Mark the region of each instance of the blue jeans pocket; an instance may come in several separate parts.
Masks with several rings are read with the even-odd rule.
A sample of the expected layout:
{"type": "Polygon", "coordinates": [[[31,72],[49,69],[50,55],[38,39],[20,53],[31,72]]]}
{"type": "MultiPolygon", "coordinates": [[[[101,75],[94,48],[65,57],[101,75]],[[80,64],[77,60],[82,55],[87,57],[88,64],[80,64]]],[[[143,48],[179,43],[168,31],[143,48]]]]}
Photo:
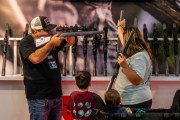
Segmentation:
{"type": "Polygon", "coordinates": [[[46,101],[47,100],[28,100],[29,108],[30,116],[30,120],[47,120],[48,116],[48,109],[46,107],[46,103],[45,105],[46,101]]]}
{"type": "Polygon", "coordinates": [[[43,100],[39,99],[33,100],[28,100],[29,109],[30,115],[30,120],[60,120],[61,118],[62,104],[61,106],[62,102],[62,98],[58,98],[56,99],[47,99],[43,100]]]}
{"type": "Polygon", "coordinates": [[[47,110],[47,106],[48,106],[47,100],[29,100],[28,102],[29,106],[29,110],[32,111],[41,112],[45,112],[47,110]]]}

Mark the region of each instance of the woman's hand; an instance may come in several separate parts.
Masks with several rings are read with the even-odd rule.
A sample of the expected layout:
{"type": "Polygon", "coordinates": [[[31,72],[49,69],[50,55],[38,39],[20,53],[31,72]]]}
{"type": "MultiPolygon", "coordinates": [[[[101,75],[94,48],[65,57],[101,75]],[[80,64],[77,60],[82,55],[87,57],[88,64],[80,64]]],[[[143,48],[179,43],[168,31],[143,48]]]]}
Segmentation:
{"type": "Polygon", "coordinates": [[[118,20],[117,27],[123,29],[125,28],[126,24],[126,20],[124,18],[123,20],[119,21],[121,20],[118,20]]]}
{"type": "Polygon", "coordinates": [[[128,66],[126,61],[126,57],[121,53],[120,54],[118,57],[117,61],[119,65],[123,68],[127,68],[128,66]]]}

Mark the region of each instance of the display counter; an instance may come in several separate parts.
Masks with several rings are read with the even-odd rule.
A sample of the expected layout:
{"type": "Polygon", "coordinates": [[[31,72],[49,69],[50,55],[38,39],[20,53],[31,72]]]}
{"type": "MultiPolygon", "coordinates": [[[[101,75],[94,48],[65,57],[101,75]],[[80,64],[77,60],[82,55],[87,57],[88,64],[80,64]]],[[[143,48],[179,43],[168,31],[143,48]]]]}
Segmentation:
{"type": "MultiPolygon", "coordinates": [[[[168,76],[164,76],[160,75],[162,76],[151,76],[150,81],[180,81],[180,76],[173,76],[175,75],[168,76]]],[[[19,75],[21,74],[15,74],[17,75],[12,75],[0,76],[0,81],[21,81],[23,80],[23,76],[19,75]]],[[[92,76],[92,81],[105,81],[109,82],[107,81],[111,80],[111,76],[99,76],[95,77],[97,76],[92,76]]],[[[69,76],[69,75],[67,76],[62,76],[62,80],[65,81],[74,81],[74,76],[69,76]]]]}
{"type": "MultiPolygon", "coordinates": [[[[29,116],[27,102],[25,97],[23,80],[23,76],[19,75],[9,75],[5,76],[0,76],[0,111],[1,119],[4,120],[28,120],[29,116]]],[[[163,76],[152,76],[150,80],[150,84],[153,96],[153,101],[152,108],[170,108],[176,90],[180,89],[180,77],[178,76],[167,76],[169,77],[163,76]]],[[[105,92],[109,82],[111,78],[111,76],[106,76],[108,77],[101,76],[103,77],[92,77],[92,82],[90,87],[90,91],[96,92],[98,94],[104,99],[104,92],[105,92]]],[[[74,77],[70,76],[62,76],[62,84],[63,96],[67,96],[73,91],[77,89],[75,82],[74,77]]]]}

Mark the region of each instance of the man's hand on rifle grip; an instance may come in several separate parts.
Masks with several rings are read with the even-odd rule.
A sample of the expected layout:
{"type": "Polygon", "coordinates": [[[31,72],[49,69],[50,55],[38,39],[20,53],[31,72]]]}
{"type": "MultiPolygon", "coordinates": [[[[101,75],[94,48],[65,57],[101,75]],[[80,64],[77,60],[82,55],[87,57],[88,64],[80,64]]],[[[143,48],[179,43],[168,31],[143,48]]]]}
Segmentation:
{"type": "Polygon", "coordinates": [[[51,45],[54,47],[58,47],[62,41],[62,40],[66,38],[62,37],[58,37],[60,36],[57,34],[56,34],[54,35],[53,35],[50,41],[51,45]]]}

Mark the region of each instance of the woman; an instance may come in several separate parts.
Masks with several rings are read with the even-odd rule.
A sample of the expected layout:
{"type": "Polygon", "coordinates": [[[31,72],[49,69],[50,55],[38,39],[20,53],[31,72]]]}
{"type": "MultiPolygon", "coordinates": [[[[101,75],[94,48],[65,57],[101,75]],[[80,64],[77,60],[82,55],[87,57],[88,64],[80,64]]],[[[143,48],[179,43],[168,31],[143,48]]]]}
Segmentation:
{"type": "Polygon", "coordinates": [[[121,21],[118,21],[118,33],[122,47],[122,49],[125,45],[132,30],[134,33],[130,44],[125,55],[121,54],[118,57],[117,61],[120,66],[119,75],[118,73],[117,79],[115,83],[115,89],[119,92],[122,97],[122,106],[126,107],[135,108],[151,108],[152,102],[152,96],[149,84],[149,79],[151,75],[152,71],[152,56],[151,51],[144,39],[143,36],[138,29],[139,28],[131,27],[124,29],[125,27],[125,19],[121,21]]]}

